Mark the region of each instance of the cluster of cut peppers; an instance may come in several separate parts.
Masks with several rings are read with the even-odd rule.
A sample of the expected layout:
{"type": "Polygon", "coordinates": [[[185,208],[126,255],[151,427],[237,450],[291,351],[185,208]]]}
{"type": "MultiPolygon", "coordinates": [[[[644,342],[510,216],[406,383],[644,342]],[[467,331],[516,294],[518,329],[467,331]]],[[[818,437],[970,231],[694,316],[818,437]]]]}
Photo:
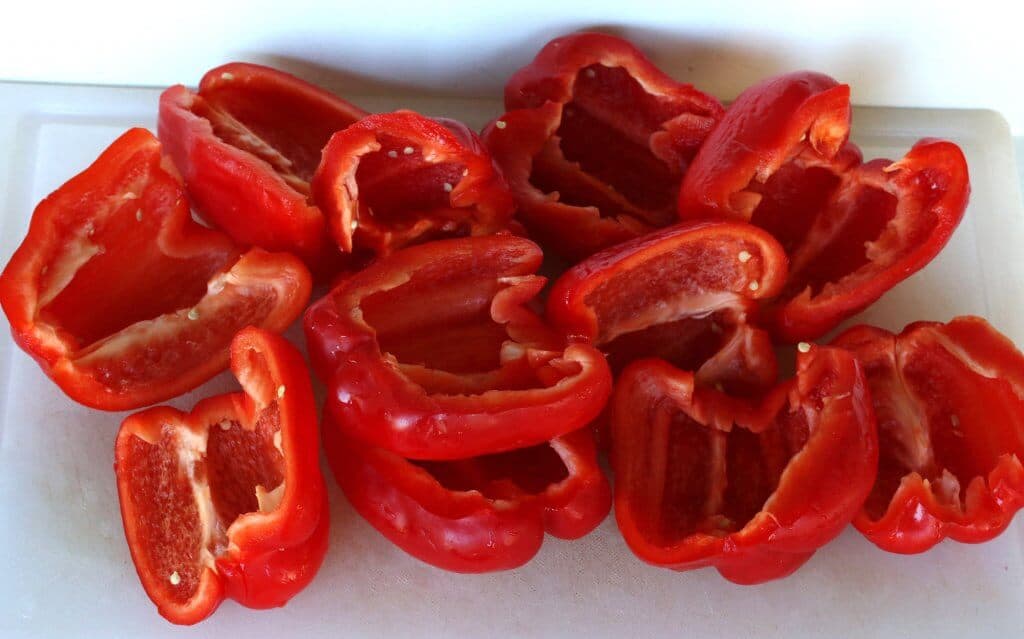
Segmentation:
{"type": "Polygon", "coordinates": [[[405,111],[372,115],[291,75],[240,62],[209,71],[195,92],[178,85],[162,93],[157,137],[139,128],[124,133],[91,166],[39,203],[24,241],[0,277],[0,299],[16,340],[71,399],[104,410],[136,410],[178,396],[230,366],[243,390],[202,400],[191,412],[152,407],[125,418],[115,442],[115,466],[126,538],[142,584],[162,615],[178,624],[203,620],[226,596],[252,607],[281,606],[312,580],[327,550],[328,507],[317,455],[322,440],[331,470],[353,507],[390,541],[420,560],[455,572],[516,568],[536,554],[546,533],[571,540],[592,531],[614,507],[619,529],[632,552],[649,563],[681,570],[711,566],[736,583],[756,583],[789,575],[851,522],[883,550],[921,553],[945,537],[976,543],[1000,534],[1024,500],[1024,355],[979,317],[913,324],[897,335],[869,326],[852,327],[827,344],[812,344],[937,256],[964,215],[970,189],[965,158],[955,143],[925,138],[899,160],[864,160],[850,137],[849,86],[809,71],[772,78],[746,90],[727,110],[714,98],[665,75],[627,41],[591,32],[555,39],[507,83],[504,113],[478,134],[458,122],[405,111]],[[303,313],[309,359],[327,391],[319,431],[311,381],[301,354],[278,334],[303,313]],[[567,263],[542,302],[544,251],[567,263]],[[794,344],[795,372],[782,381],[776,356],[794,344]],[[615,492],[598,461],[602,447],[609,451],[615,492]],[[307,308],[315,281],[330,289],[307,308]]]}

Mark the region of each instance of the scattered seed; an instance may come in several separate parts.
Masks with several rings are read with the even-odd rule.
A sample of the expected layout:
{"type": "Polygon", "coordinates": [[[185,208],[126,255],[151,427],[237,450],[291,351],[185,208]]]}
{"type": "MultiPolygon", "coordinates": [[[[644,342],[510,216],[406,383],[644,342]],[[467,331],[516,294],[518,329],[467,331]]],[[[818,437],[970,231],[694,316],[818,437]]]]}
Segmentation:
{"type": "Polygon", "coordinates": [[[406,146],[403,150],[403,154],[408,155],[410,155],[414,153],[414,149],[410,146],[406,146]]]}
{"type": "Polygon", "coordinates": [[[465,177],[469,175],[469,169],[467,168],[468,169],[464,169],[462,173],[462,176],[465,177]]]}
{"type": "Polygon", "coordinates": [[[743,250],[738,253],[738,258],[741,263],[746,263],[752,258],[752,254],[745,250],[743,250]]]}
{"type": "Polygon", "coordinates": [[[188,319],[194,321],[198,319],[199,318],[199,314],[197,309],[193,308],[191,309],[190,309],[187,315],[188,319]]]}
{"type": "Polygon", "coordinates": [[[180,584],[181,578],[178,572],[174,570],[169,577],[169,581],[172,585],[176,586],[180,584]]]}
{"type": "Polygon", "coordinates": [[[596,72],[594,69],[588,68],[585,72],[586,77],[591,78],[597,77],[596,76],[596,72]]]}
{"type": "Polygon", "coordinates": [[[142,220],[143,214],[141,209],[138,209],[135,214],[135,217],[137,221],[141,222],[142,220]]]}
{"type": "Polygon", "coordinates": [[[127,192],[122,195],[122,199],[127,200],[137,199],[139,197],[138,194],[128,191],[130,192],[127,192]]]}
{"type": "Polygon", "coordinates": [[[808,353],[811,349],[811,344],[807,342],[799,342],[797,346],[798,351],[802,353],[808,353]]]}
{"type": "Polygon", "coordinates": [[[390,158],[397,158],[398,154],[396,150],[391,150],[387,152],[387,156],[390,158]]]}
{"type": "Polygon", "coordinates": [[[277,387],[277,396],[279,399],[284,397],[283,396],[285,395],[286,389],[285,385],[281,385],[277,387]]]}
{"type": "Polygon", "coordinates": [[[452,192],[453,188],[453,186],[451,183],[445,182],[443,186],[444,191],[448,193],[452,192]]]}
{"type": "Polygon", "coordinates": [[[756,281],[751,281],[748,286],[749,290],[753,291],[757,291],[758,290],[760,286],[759,282],[755,280],[756,281]]]}
{"type": "Polygon", "coordinates": [[[351,222],[350,227],[353,232],[358,228],[359,224],[358,219],[353,219],[351,222]]]}
{"type": "Polygon", "coordinates": [[[232,73],[228,72],[223,72],[221,75],[221,79],[225,80],[226,81],[230,81],[234,79],[234,77],[232,73]]]}
{"type": "Polygon", "coordinates": [[[505,129],[507,125],[507,123],[501,120],[499,120],[495,122],[495,127],[498,129],[505,129]]]}
{"type": "Polygon", "coordinates": [[[232,425],[230,421],[225,419],[221,421],[219,425],[222,430],[226,431],[231,429],[232,425]]]}

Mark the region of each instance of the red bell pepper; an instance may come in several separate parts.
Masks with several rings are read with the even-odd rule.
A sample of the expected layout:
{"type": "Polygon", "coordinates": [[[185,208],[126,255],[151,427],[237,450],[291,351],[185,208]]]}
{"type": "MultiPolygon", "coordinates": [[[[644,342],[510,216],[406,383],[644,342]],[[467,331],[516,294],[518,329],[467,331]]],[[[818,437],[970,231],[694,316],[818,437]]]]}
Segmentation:
{"type": "Polygon", "coordinates": [[[168,88],[160,98],[159,137],[186,181],[190,195],[201,216],[243,245],[292,252],[321,272],[341,258],[328,235],[324,217],[312,201],[309,183],[321,159],[321,151],[333,134],[367,115],[363,110],[319,88],[284,72],[254,64],[232,63],[211,70],[202,77],[197,94],[180,85],[168,88]]]}
{"type": "Polygon", "coordinates": [[[767,232],[748,224],[719,221],[675,225],[599,252],[565,272],[554,284],[547,303],[547,316],[553,324],[573,340],[596,345],[607,354],[613,371],[619,371],[635,359],[654,356],[665,359],[681,369],[696,371],[697,381],[723,385],[730,393],[743,393],[772,386],[777,376],[775,357],[768,335],[746,321],[756,311],[755,300],[774,297],[786,281],[787,259],[780,245],[767,232]]]}
{"type": "Polygon", "coordinates": [[[568,345],[528,306],[546,281],[535,273],[543,257],[539,247],[527,240],[505,234],[443,240],[403,249],[349,277],[307,311],[305,327],[313,367],[329,389],[325,410],[349,436],[413,459],[458,459],[540,444],[584,426],[600,412],[611,391],[611,375],[602,353],[587,344],[568,345]]]}
{"type": "Polygon", "coordinates": [[[193,624],[209,616],[226,596],[254,609],[282,606],[313,579],[326,553],[329,521],[327,497],[318,462],[318,444],[315,405],[308,373],[300,353],[282,338],[252,326],[239,332],[231,344],[231,366],[244,391],[204,399],[188,414],[169,407],[155,407],[125,418],[115,444],[117,482],[126,539],[142,585],[164,617],[177,624],[193,624]]]}
{"type": "Polygon", "coordinates": [[[509,182],[518,206],[518,215],[534,237],[571,259],[580,259],[610,245],[622,242],[675,221],[674,205],[683,172],[723,110],[717,100],[664,74],[630,43],[614,36],[595,33],[579,33],[555,39],[542,49],[532,63],[517,72],[505,87],[506,114],[484,129],[484,140],[509,182]]]}
{"type": "Polygon", "coordinates": [[[345,436],[340,428],[328,419],[323,426],[324,447],[333,473],[354,508],[383,535],[407,553],[424,562],[453,572],[480,573],[514,568],[526,563],[538,552],[546,532],[566,540],[585,536],[607,516],[611,503],[611,489],[598,463],[592,435],[586,430],[577,431],[531,447],[508,452],[450,461],[412,462],[386,450],[370,446],[345,436]]]}
{"type": "Polygon", "coordinates": [[[513,201],[507,187],[475,133],[457,121],[444,119],[434,120],[410,111],[370,116],[333,136],[324,150],[323,159],[313,180],[313,194],[326,216],[335,241],[347,252],[363,248],[378,257],[408,245],[445,237],[487,235],[509,227],[513,210],[513,201]]]}
{"type": "Polygon", "coordinates": [[[921,140],[899,161],[874,160],[846,172],[826,207],[814,221],[804,241],[791,255],[790,277],[777,308],[771,313],[774,334],[785,340],[813,339],[828,332],[842,321],[864,309],[905,278],[927,265],[944,247],[960,222],[967,206],[970,188],[966,161],[960,148],[950,141],[921,140]]]}
{"type": "Polygon", "coordinates": [[[684,219],[722,217],[748,221],[773,233],[791,257],[790,279],[771,317],[776,338],[792,342],[817,338],[877,300],[885,292],[929,262],[946,243],[964,213],[969,191],[967,168],[961,150],[950,142],[922,140],[901,161],[876,160],[862,165],[860,151],[847,141],[850,121],[849,87],[819,73],[799,72],[768,79],[741,94],[698,152],[685,176],[679,195],[679,216],[684,219]]]}
{"type": "Polygon", "coordinates": [[[890,552],[913,553],[925,551],[946,537],[970,544],[989,540],[1004,531],[1024,501],[1024,354],[980,317],[959,317],[946,324],[922,321],[909,325],[898,336],[879,328],[861,325],[845,331],[833,344],[849,350],[864,364],[878,422],[881,451],[878,475],[871,493],[854,524],[872,543],[890,552]]]}
{"type": "Polygon", "coordinates": [[[10,322],[14,338],[68,396],[87,406],[108,410],[127,410],[169,399],[199,385],[227,367],[230,341],[238,329],[253,323],[277,332],[285,328],[301,313],[310,295],[310,275],[298,258],[253,249],[244,254],[223,234],[205,228],[192,221],[181,180],[161,155],[160,142],[144,129],[131,129],[116,140],[89,168],[60,187],[36,207],[27,235],[0,277],[0,303],[10,322]]]}
{"type": "Polygon", "coordinates": [[[641,360],[629,366],[618,379],[612,402],[612,461],[615,479],[615,509],[619,528],[632,551],[647,563],[681,570],[713,566],[728,580],[746,585],[787,576],[809,559],[816,550],[838,535],[858,512],[873,483],[878,463],[878,443],[870,397],[862,369],[853,357],[840,349],[816,347],[797,356],[797,377],[776,387],[757,404],[694,385],[693,376],[657,359],[641,360]]]}

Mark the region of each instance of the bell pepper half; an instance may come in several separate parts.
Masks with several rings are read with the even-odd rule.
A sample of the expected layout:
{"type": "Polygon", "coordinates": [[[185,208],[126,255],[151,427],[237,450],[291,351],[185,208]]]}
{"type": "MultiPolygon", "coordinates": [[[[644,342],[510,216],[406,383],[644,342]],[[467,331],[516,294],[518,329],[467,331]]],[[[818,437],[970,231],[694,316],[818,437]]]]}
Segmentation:
{"type": "Polygon", "coordinates": [[[849,87],[821,74],[800,72],[774,77],[750,88],[737,98],[691,163],[679,193],[679,216],[684,219],[723,217],[748,221],[773,233],[790,256],[790,278],[770,317],[774,336],[785,342],[815,339],[877,300],[881,295],[928,263],[944,247],[963,215],[969,192],[967,168],[962,152],[954,143],[923,139],[900,161],[876,160],[862,164],[860,150],[847,141],[850,123],[849,87]]]}
{"type": "Polygon", "coordinates": [[[394,113],[373,115],[334,135],[324,150],[322,161],[313,180],[314,197],[324,212],[334,239],[343,250],[350,252],[362,250],[374,256],[381,256],[409,245],[446,237],[486,235],[505,229],[510,225],[514,204],[504,180],[493,166],[490,156],[475,133],[459,122],[447,119],[432,119],[410,111],[399,111],[394,113]]]}
{"type": "Polygon", "coordinates": [[[115,470],[126,539],[142,585],[162,616],[177,624],[193,624],[209,616],[227,596],[252,609],[282,606],[312,581],[327,551],[329,518],[326,492],[318,461],[319,445],[314,398],[307,369],[299,352],[281,337],[252,327],[240,331],[231,344],[231,367],[243,390],[202,400],[188,414],[169,407],[155,407],[130,416],[123,421],[115,444],[115,470]]]}
{"type": "Polygon", "coordinates": [[[234,62],[212,69],[204,75],[195,93],[180,85],[167,89],[160,98],[158,137],[184,177],[192,201],[203,218],[243,245],[290,252],[303,258],[315,271],[327,273],[342,260],[329,236],[324,216],[313,202],[309,183],[319,165],[323,148],[334,133],[368,115],[365,111],[326,91],[282,71],[258,65],[234,62]]]}
{"type": "Polygon", "coordinates": [[[797,377],[776,387],[755,403],[694,385],[694,376],[657,359],[640,360],[628,366],[617,381],[611,405],[615,513],[621,533],[633,553],[650,564],[682,570],[713,566],[727,579],[740,584],[753,584],[788,576],[810,558],[816,550],[837,536],[858,512],[873,483],[878,465],[878,441],[871,401],[863,371],[853,356],[837,348],[815,347],[797,356],[797,377]]]}
{"type": "Polygon", "coordinates": [[[571,340],[593,344],[607,354],[613,371],[618,372],[636,358],[659,357],[682,369],[695,371],[698,382],[723,385],[729,393],[743,393],[772,386],[777,378],[775,355],[768,334],[747,321],[756,314],[756,301],[777,295],[786,281],[787,257],[770,233],[749,224],[725,221],[679,223],[599,252],[569,269],[555,282],[547,301],[547,318],[571,340]]]}
{"type": "Polygon", "coordinates": [[[1024,501],[1024,354],[980,317],[959,317],[946,324],[917,321],[896,335],[885,330],[864,325],[849,328],[832,343],[851,352],[863,363],[879,423],[880,465],[874,487],[854,525],[879,548],[897,553],[915,553],[927,550],[946,537],[966,543],[985,542],[1003,532],[1024,501]]]}
{"type": "Polygon", "coordinates": [[[133,128],[114,141],[91,166],[56,190],[35,208],[27,235],[0,276],[0,303],[10,322],[14,339],[70,398],[88,406],[108,410],[130,410],[169,399],[195,387],[226,368],[231,339],[240,328],[252,324],[281,332],[301,313],[310,295],[310,274],[296,257],[253,249],[243,253],[227,236],[193,222],[182,183],[151,132],[133,128]]]}
{"type": "Polygon", "coordinates": [[[325,410],[348,436],[412,459],[457,459],[537,445],[583,427],[601,411],[611,391],[611,374],[603,355],[589,344],[568,344],[529,307],[546,280],[535,274],[543,255],[536,243],[506,234],[435,241],[398,251],[345,279],[306,312],[305,329],[313,368],[329,388],[325,410]]]}
{"type": "Polygon", "coordinates": [[[578,33],[550,41],[531,63],[514,74],[505,87],[506,113],[486,127],[482,137],[508,180],[518,206],[518,217],[538,241],[574,261],[675,221],[675,200],[684,171],[712,127],[721,117],[724,110],[717,100],[664,74],[630,43],[614,36],[596,33],[578,33]]]}
{"type": "Polygon", "coordinates": [[[918,142],[900,161],[876,159],[845,172],[836,191],[810,228],[804,241],[791,255],[790,279],[770,314],[773,333],[785,341],[817,338],[870,305],[895,285],[927,265],[945,246],[963,217],[968,201],[970,188],[966,161],[960,148],[952,142],[926,139],[918,142]]]}
{"type": "Polygon", "coordinates": [[[327,419],[323,426],[324,446],[333,474],[354,508],[377,530],[405,552],[429,564],[454,572],[479,573],[510,569],[525,564],[538,552],[546,532],[562,539],[576,539],[589,533],[607,516],[611,505],[611,488],[597,461],[596,449],[590,432],[582,429],[538,445],[507,452],[448,461],[415,462],[344,436],[343,430],[327,419]]]}

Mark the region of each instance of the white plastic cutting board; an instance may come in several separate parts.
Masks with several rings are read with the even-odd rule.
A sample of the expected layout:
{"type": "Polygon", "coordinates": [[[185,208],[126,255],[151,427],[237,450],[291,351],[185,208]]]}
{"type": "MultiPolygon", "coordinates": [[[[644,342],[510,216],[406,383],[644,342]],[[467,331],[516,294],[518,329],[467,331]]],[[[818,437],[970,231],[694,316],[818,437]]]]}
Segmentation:
{"type": "MultiPolygon", "coordinates": [[[[175,628],[159,617],[138,583],[122,533],[112,467],[112,443],[122,415],[91,411],[66,399],[6,335],[0,335],[0,637],[308,637],[497,636],[874,637],[1021,637],[1024,633],[1024,522],[1019,521],[995,541],[977,547],[947,542],[924,555],[905,557],[880,552],[850,529],[789,579],[755,587],[732,586],[712,570],[676,573],[643,565],[628,552],[610,517],[596,532],[576,543],[549,538],[537,557],[521,570],[481,576],[454,575],[421,564],[391,545],[355,515],[331,481],[331,549],[316,581],[283,609],[253,612],[228,601],[208,620],[191,629],[175,628]]],[[[899,157],[920,136],[942,136],[958,142],[967,153],[974,192],[965,220],[944,252],[925,270],[899,286],[865,314],[863,319],[895,330],[916,319],[946,320],[964,312],[984,315],[1019,344],[1024,344],[1024,225],[1011,137],[1004,121],[992,112],[871,108],[855,110],[854,137],[868,156],[899,157]]],[[[0,263],[5,263],[23,236],[35,203],[86,165],[126,127],[155,125],[157,90],[0,83],[0,263]]],[[[349,96],[371,111],[406,107],[462,119],[476,127],[500,112],[497,100],[349,96]]],[[[199,398],[234,388],[226,373],[172,404],[187,409],[199,398]]]]}

